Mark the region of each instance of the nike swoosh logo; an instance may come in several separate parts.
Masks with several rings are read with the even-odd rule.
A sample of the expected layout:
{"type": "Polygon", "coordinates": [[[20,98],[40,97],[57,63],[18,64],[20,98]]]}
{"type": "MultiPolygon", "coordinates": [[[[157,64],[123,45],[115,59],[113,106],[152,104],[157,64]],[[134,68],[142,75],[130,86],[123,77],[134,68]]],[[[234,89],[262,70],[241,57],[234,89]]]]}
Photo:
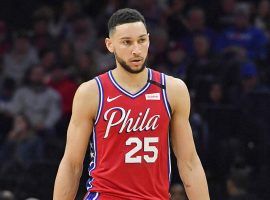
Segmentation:
{"type": "Polygon", "coordinates": [[[123,95],[119,95],[117,96],[112,98],[108,97],[107,98],[107,102],[111,102],[115,100],[121,96],[123,95]]]}

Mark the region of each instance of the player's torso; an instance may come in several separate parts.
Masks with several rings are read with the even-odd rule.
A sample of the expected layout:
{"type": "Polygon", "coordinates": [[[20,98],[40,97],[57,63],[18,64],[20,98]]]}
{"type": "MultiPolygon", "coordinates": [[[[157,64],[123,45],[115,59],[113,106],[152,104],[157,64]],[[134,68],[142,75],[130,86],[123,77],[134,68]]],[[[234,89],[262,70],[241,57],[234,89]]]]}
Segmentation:
{"type": "MultiPolygon", "coordinates": [[[[93,132],[93,148],[95,152],[95,156],[89,167],[91,177],[87,187],[91,191],[95,191],[100,193],[100,199],[111,199],[115,196],[121,199],[147,199],[151,200],[164,199],[168,199],[168,192],[170,171],[169,150],[168,137],[170,114],[165,92],[158,84],[147,83],[140,91],[135,94],[130,94],[118,85],[114,79],[111,72],[98,76],[97,82],[99,86],[100,94],[100,102],[99,109],[93,132]],[[110,195],[106,198],[105,195],[110,195]]],[[[149,79],[162,83],[162,79],[161,74],[149,69],[149,79]]]]}

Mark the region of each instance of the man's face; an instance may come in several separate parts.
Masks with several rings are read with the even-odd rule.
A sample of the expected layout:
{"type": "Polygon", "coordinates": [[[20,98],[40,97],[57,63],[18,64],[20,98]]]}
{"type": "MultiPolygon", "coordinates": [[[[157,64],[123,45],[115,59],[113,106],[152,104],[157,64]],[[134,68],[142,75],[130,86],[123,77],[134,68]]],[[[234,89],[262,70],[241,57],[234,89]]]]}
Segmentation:
{"type": "Polygon", "coordinates": [[[30,82],[36,86],[38,86],[43,85],[44,75],[44,71],[42,67],[38,66],[39,67],[36,67],[33,69],[32,70],[30,74],[29,73],[30,77],[30,82]]]}
{"type": "Polygon", "coordinates": [[[142,71],[145,67],[145,62],[147,57],[149,45],[149,36],[146,29],[145,25],[141,22],[135,22],[133,23],[129,23],[116,26],[114,31],[110,34],[110,38],[106,38],[106,45],[109,51],[114,54],[116,59],[117,65],[123,67],[127,71],[131,73],[138,73],[142,71]]]}
{"type": "Polygon", "coordinates": [[[235,17],[234,22],[236,27],[240,29],[245,28],[249,25],[249,17],[246,15],[240,14],[239,14],[235,15],[235,17]]]}
{"type": "Polygon", "coordinates": [[[15,39],[15,48],[18,53],[26,53],[29,48],[30,44],[29,39],[27,38],[22,38],[24,37],[15,39]]]}
{"type": "Polygon", "coordinates": [[[189,24],[190,28],[194,31],[199,31],[203,29],[205,25],[205,16],[204,11],[200,9],[198,9],[191,11],[191,12],[189,16],[189,24]]]}
{"type": "Polygon", "coordinates": [[[194,42],[195,53],[196,51],[197,56],[204,56],[208,54],[209,50],[209,43],[208,39],[204,36],[196,36],[194,39],[193,43],[194,42]]]}

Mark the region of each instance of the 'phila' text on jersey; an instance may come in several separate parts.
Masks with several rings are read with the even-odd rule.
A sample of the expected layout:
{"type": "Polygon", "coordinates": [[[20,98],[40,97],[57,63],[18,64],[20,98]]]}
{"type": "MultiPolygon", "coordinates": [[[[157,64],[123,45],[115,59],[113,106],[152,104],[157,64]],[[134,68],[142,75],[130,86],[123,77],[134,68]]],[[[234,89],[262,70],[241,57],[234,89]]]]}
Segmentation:
{"type": "Polygon", "coordinates": [[[130,117],[130,113],[133,111],[131,109],[125,110],[124,108],[120,107],[114,107],[107,110],[104,115],[104,121],[108,121],[106,131],[103,138],[107,138],[110,132],[111,127],[115,126],[122,123],[119,133],[121,133],[125,130],[128,134],[130,132],[154,130],[158,127],[158,120],[160,117],[160,115],[154,115],[150,117],[149,118],[150,108],[147,108],[145,112],[144,113],[140,112],[136,118],[134,118],[130,117]]]}

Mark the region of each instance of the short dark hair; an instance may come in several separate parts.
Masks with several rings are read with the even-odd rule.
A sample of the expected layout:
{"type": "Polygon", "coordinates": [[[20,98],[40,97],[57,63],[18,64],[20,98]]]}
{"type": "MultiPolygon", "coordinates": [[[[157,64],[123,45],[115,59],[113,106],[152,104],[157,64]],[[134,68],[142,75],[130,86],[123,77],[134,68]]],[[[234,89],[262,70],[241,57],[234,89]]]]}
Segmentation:
{"type": "Polygon", "coordinates": [[[115,12],[110,18],[108,22],[108,30],[109,34],[111,34],[113,30],[114,31],[116,26],[128,23],[138,22],[142,22],[145,26],[146,27],[145,19],[141,13],[135,9],[125,8],[124,9],[120,9],[115,12]]]}

